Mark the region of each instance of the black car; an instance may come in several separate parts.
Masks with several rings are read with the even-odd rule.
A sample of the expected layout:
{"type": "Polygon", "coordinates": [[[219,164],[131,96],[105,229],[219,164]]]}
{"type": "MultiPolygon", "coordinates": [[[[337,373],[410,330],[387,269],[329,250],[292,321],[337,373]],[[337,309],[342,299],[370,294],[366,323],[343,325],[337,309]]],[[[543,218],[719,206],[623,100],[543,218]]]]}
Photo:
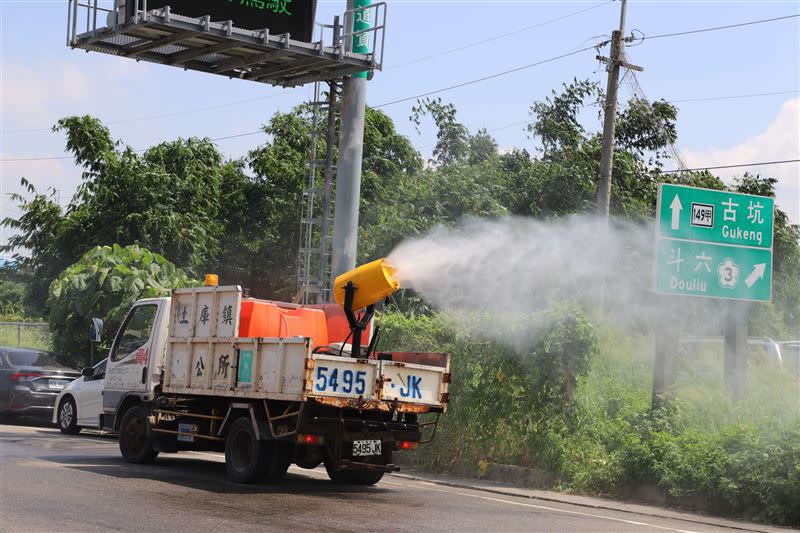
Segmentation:
{"type": "Polygon", "coordinates": [[[70,382],[80,376],[80,372],[58,362],[58,354],[40,350],[10,347],[0,347],[0,416],[7,418],[17,415],[33,415],[51,418],[55,399],[59,392],[70,382]]]}

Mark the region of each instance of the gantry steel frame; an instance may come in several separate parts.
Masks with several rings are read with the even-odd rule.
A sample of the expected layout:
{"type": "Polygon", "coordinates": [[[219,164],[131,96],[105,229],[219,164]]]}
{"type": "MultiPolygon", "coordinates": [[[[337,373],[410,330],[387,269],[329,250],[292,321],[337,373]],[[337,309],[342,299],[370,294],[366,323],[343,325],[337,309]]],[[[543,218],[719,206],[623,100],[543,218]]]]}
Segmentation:
{"type": "MultiPolygon", "coordinates": [[[[147,11],[147,0],[141,0],[141,9],[135,10],[133,16],[126,20],[124,2],[116,1],[114,8],[100,7],[97,0],[68,0],[67,43],[71,47],[172,66],[180,68],[285,87],[294,87],[314,82],[342,78],[359,72],[382,70],[386,22],[386,2],[378,2],[369,6],[374,24],[366,30],[347,31],[337,16],[332,25],[318,25],[319,39],[311,43],[292,39],[290,34],[271,35],[268,29],[248,30],[235,27],[231,21],[211,21],[209,17],[195,18],[173,14],[169,6],[147,11]],[[352,53],[344,44],[355,38],[372,41],[371,53],[352,53]]],[[[352,20],[354,10],[346,10],[343,19],[352,20]]]]}

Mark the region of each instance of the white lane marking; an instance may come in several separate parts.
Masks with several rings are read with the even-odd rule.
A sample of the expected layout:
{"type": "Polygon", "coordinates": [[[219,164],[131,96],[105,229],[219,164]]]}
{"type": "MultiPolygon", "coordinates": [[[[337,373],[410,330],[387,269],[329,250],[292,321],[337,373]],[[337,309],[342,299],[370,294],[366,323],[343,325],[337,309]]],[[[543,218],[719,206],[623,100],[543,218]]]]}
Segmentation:
{"type": "MultiPolygon", "coordinates": [[[[595,514],[569,510],[546,506],[520,502],[456,491],[443,489],[433,483],[422,481],[416,481],[420,485],[427,485],[423,488],[434,491],[447,493],[470,497],[485,500],[538,509],[588,517],[604,519],[612,521],[620,522],[632,525],[643,526],[682,533],[699,533],[691,530],[684,530],[642,522],[613,517],[605,515],[595,514]]],[[[384,481],[384,483],[389,483],[399,485],[405,484],[394,482],[384,481]]]]}

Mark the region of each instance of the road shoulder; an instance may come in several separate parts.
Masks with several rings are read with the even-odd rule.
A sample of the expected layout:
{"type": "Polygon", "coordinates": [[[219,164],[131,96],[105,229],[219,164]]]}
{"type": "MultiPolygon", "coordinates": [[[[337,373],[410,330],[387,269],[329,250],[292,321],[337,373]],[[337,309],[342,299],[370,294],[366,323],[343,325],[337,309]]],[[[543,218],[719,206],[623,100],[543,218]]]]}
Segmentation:
{"type": "Polygon", "coordinates": [[[497,482],[443,475],[436,475],[409,469],[405,469],[401,472],[390,474],[394,477],[430,483],[455,488],[467,489],[501,495],[526,498],[534,500],[574,505],[599,510],[607,510],[668,519],[680,520],[692,523],[736,529],[744,531],[777,532],[797,531],[793,529],[773,526],[660,507],[635,503],[624,502],[605,498],[584,496],[552,491],[521,488],[497,482]]]}

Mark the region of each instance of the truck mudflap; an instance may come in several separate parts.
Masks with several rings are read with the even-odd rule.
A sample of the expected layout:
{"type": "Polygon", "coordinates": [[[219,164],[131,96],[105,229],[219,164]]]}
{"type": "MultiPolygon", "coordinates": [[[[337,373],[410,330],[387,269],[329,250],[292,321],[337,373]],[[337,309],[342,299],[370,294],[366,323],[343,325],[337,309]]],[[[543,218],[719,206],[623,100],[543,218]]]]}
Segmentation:
{"type": "MultiPolygon", "coordinates": [[[[446,354],[437,354],[443,366],[420,364],[409,361],[409,354],[404,354],[403,361],[390,360],[392,354],[381,354],[382,359],[359,359],[326,354],[313,354],[306,363],[304,392],[306,399],[331,407],[355,409],[361,411],[373,411],[422,414],[431,412],[438,413],[444,412],[449,399],[450,357],[446,354]]],[[[433,358],[419,357],[427,362],[433,358]]],[[[425,357],[433,354],[418,354],[425,357]]]]}

